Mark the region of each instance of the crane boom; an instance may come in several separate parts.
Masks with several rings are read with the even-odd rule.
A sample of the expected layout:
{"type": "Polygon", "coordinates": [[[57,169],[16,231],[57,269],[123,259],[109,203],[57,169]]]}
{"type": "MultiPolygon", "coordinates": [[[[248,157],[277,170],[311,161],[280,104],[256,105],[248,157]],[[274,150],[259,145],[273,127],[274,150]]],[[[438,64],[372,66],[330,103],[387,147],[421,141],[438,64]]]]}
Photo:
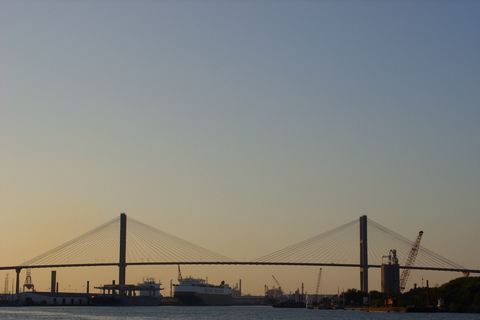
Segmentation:
{"type": "Polygon", "coordinates": [[[410,251],[406,262],[400,278],[400,291],[402,292],[405,288],[411,271],[411,267],[413,266],[418,253],[419,248],[421,239],[424,231],[420,231],[415,242],[414,243],[410,251]]]}
{"type": "Polygon", "coordinates": [[[320,286],[322,272],[322,268],[320,268],[317,281],[317,284],[315,298],[317,302],[318,300],[318,298],[320,286]]]}
{"type": "Polygon", "coordinates": [[[281,289],[281,286],[277,279],[276,279],[274,275],[272,275],[273,278],[279,289],[281,289]]]}
{"type": "Polygon", "coordinates": [[[183,279],[182,276],[181,272],[180,265],[178,265],[178,281],[181,281],[183,279]]]}
{"type": "Polygon", "coordinates": [[[275,292],[275,298],[280,298],[284,293],[282,288],[280,284],[277,279],[276,279],[274,275],[272,275],[273,278],[278,287],[274,292],[275,292]]]}

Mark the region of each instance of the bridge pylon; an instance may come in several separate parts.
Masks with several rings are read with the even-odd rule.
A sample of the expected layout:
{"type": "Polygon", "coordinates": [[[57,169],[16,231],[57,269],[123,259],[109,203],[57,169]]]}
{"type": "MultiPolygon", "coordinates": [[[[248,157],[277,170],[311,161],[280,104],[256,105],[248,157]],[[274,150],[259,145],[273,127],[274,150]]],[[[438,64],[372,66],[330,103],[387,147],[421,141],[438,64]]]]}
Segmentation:
{"type": "Polygon", "coordinates": [[[368,261],[367,228],[367,215],[361,216],[359,221],[360,223],[360,283],[361,291],[368,293],[368,261]]]}
{"type": "Polygon", "coordinates": [[[120,240],[119,265],[118,263],[119,269],[119,277],[120,295],[124,295],[125,293],[124,289],[125,285],[126,275],[126,245],[127,223],[127,218],[125,213],[121,213],[120,218],[120,240]]]}

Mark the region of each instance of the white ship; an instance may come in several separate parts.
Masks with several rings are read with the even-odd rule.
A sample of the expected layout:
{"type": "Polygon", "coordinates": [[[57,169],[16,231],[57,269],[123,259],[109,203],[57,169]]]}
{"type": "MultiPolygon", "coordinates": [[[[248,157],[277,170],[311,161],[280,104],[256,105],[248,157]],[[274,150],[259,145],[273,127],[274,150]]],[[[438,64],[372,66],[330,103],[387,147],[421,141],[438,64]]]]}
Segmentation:
{"type": "Polygon", "coordinates": [[[173,295],[184,305],[228,305],[232,304],[232,290],[223,280],[220,285],[215,285],[209,284],[203,279],[189,277],[183,278],[181,275],[179,267],[179,276],[178,278],[179,284],[173,284],[173,295]]]}

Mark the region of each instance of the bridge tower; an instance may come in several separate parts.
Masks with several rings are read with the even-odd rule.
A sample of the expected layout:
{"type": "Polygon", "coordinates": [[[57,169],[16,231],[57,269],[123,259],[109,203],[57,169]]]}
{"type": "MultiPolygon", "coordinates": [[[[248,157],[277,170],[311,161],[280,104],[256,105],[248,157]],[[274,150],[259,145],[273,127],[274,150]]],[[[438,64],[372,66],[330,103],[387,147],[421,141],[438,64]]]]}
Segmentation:
{"type": "Polygon", "coordinates": [[[360,217],[360,283],[361,291],[368,293],[368,257],[367,234],[367,217],[368,216],[364,215],[360,217]]]}
{"type": "Polygon", "coordinates": [[[125,294],[124,286],[125,288],[126,270],[126,244],[127,218],[125,213],[121,213],[120,218],[120,241],[119,264],[119,285],[120,289],[119,292],[121,296],[125,294]]]}

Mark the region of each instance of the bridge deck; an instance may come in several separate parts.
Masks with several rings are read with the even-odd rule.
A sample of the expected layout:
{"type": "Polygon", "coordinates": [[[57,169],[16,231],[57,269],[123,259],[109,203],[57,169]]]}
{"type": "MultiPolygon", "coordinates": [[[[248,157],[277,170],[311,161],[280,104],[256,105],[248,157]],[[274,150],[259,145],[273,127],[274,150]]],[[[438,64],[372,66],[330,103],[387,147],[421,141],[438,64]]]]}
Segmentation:
{"type": "MultiPolygon", "coordinates": [[[[287,266],[312,266],[335,267],[360,267],[360,264],[319,263],[311,263],[289,262],[263,262],[253,261],[247,262],[225,261],[187,262],[180,261],[178,262],[138,262],[126,263],[127,266],[156,265],[264,265],[287,266]]],[[[30,268],[30,269],[37,268],[52,268],[75,267],[91,267],[114,266],[118,266],[118,263],[85,263],[81,264],[63,264],[41,265],[24,265],[0,267],[0,270],[20,270],[30,268]]],[[[431,267],[419,267],[413,266],[408,269],[439,271],[444,271],[468,273],[480,273],[480,270],[470,269],[447,268],[431,267]]],[[[369,268],[380,268],[382,265],[369,265],[369,268]]],[[[405,266],[400,266],[400,269],[405,269],[405,266]]]]}

